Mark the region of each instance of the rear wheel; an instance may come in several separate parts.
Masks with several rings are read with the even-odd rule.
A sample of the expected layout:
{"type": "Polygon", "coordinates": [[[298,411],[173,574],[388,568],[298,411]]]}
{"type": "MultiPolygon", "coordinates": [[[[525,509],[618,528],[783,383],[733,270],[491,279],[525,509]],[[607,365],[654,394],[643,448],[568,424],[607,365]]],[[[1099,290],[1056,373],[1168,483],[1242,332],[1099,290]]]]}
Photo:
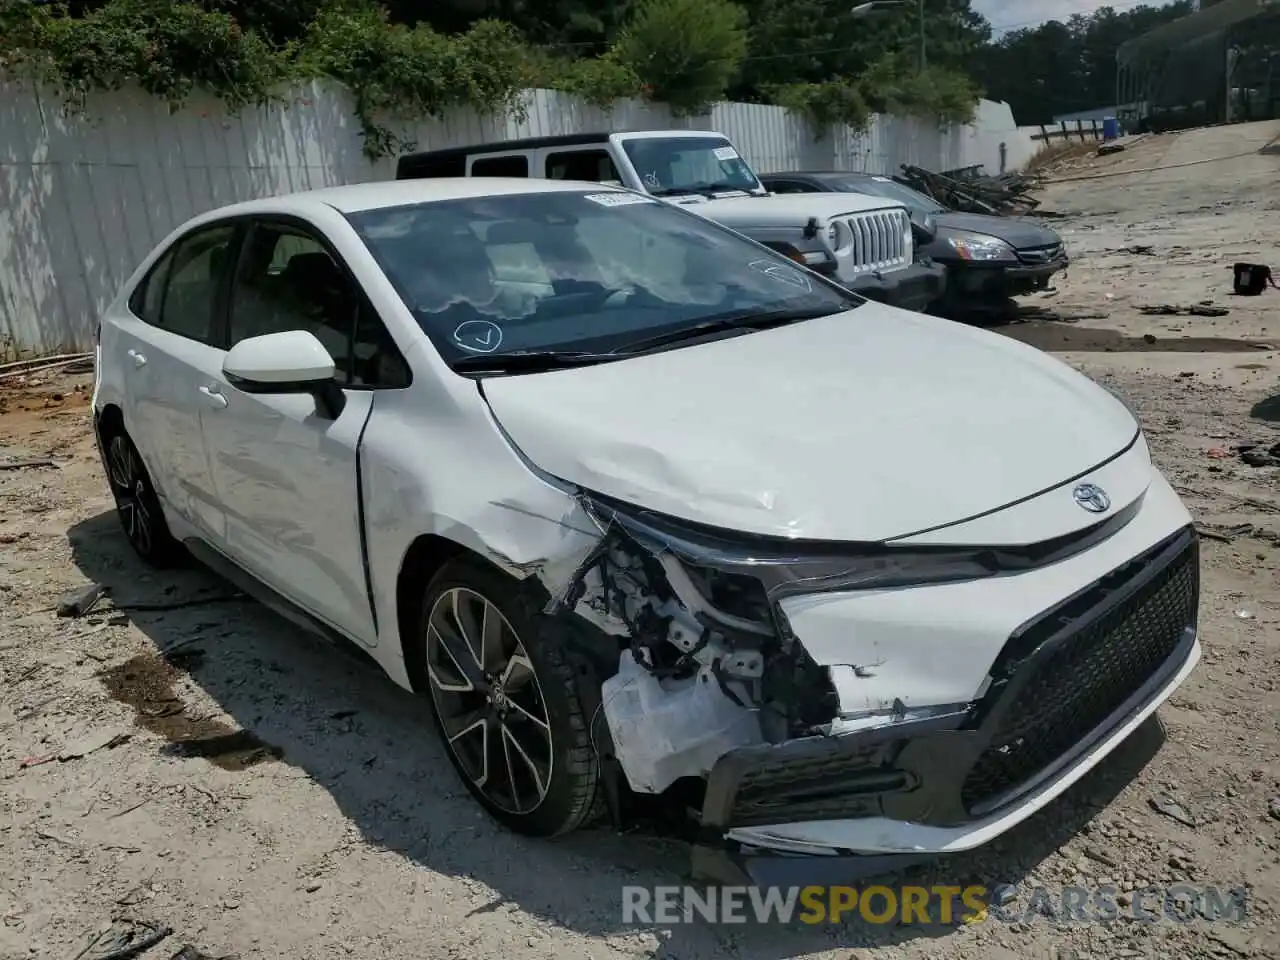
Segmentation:
{"type": "Polygon", "coordinates": [[[450,760],[473,796],[497,819],[515,831],[534,836],[556,836],[578,828],[591,816],[597,789],[597,759],[592,749],[570,662],[531,590],[478,560],[464,558],[448,562],[427,586],[420,629],[424,683],[450,760]]]}
{"type": "Polygon", "coordinates": [[[170,567],[180,562],[185,554],[183,547],[170,533],[149,474],[135,445],[123,430],[118,430],[104,438],[105,457],[109,481],[116,504],[117,513],[127,538],[135,551],[146,563],[157,567],[170,567]]]}

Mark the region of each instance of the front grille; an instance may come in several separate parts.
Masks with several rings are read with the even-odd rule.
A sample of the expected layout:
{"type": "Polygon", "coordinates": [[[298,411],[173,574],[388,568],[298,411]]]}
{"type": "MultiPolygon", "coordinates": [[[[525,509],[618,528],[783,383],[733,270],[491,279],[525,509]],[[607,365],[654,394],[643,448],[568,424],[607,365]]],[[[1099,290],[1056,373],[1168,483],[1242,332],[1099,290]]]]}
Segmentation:
{"type": "Polygon", "coordinates": [[[900,789],[906,784],[905,774],[887,767],[891,749],[882,744],[868,746],[855,752],[787,758],[760,765],[743,773],[733,803],[732,824],[738,826],[797,821],[864,817],[878,811],[878,793],[885,790],[900,789]]]}
{"type": "MultiPolygon", "coordinates": [[[[1022,669],[1034,671],[1017,691],[991,742],[965,779],[961,799],[966,809],[990,808],[996,799],[1026,783],[1086,739],[1167,662],[1196,621],[1198,598],[1198,548],[1194,539],[1157,574],[1132,595],[1099,618],[1088,620],[1078,633],[1061,641],[1047,656],[1030,659],[1022,669]]],[[[1054,610],[1028,632],[1061,627],[1062,610],[1054,610]]],[[[1118,588],[1106,578],[1098,587],[1094,608],[1118,588]]]]}
{"type": "Polygon", "coordinates": [[[1016,251],[1019,260],[1027,264],[1042,264],[1051,262],[1061,257],[1063,250],[1063,244],[1058,243],[1047,246],[1021,249],[1016,251]]]}
{"type": "Polygon", "coordinates": [[[845,225],[851,234],[851,270],[855,273],[867,273],[881,271],[909,264],[913,256],[909,215],[903,210],[887,210],[851,215],[845,225]]]}

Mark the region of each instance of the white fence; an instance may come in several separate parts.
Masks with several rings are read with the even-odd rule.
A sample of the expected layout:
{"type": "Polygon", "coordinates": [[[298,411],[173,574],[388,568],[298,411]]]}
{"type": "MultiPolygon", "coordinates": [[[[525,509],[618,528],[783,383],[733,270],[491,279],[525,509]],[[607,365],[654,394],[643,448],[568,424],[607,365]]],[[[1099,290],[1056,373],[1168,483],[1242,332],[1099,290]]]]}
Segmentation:
{"type": "MultiPolygon", "coordinates": [[[[88,348],[96,315],[155,243],[187,218],[213,207],[259,196],[393,176],[394,162],[366,160],[347,91],[312,84],[285,103],[230,116],[215,99],[198,97],[172,116],[161,101],[135,90],[93,95],[84,113],[67,113],[56,93],[14,84],[0,84],[0,359],[88,348]]],[[[906,162],[941,171],[982,163],[990,172],[1021,167],[1033,153],[1030,137],[1018,132],[1007,105],[982,101],[974,125],[943,130],[914,120],[880,116],[864,135],[840,128],[819,136],[801,119],[778,107],[730,103],[717,105],[709,116],[673,120],[663,107],[623,101],[608,113],[555,92],[530,91],[526,120],[484,118],[466,111],[404,129],[424,149],[512,138],[611,129],[686,127],[719,129],[729,136],[757,170],[842,169],[890,173],[906,162]]]]}

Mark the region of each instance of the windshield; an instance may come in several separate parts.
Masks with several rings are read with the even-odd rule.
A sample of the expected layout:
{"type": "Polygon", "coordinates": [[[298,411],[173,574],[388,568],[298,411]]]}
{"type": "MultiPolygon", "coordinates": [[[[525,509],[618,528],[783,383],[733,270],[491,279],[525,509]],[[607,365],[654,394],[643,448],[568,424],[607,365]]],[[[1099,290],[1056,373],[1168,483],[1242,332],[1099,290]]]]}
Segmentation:
{"type": "Polygon", "coordinates": [[[720,137],[625,138],[621,144],[647,191],[657,196],[687,193],[707,193],[736,190],[756,193],[763,189],[752,170],[727,139],[720,137]]]}
{"type": "Polygon", "coordinates": [[[627,347],[712,320],[787,312],[821,315],[852,309],[863,301],[791,262],[704,218],[636,192],[554,192],[448,200],[366,211],[347,216],[412,313],[448,363],[467,357],[549,351],[627,352],[627,347]]]}
{"type": "Polygon", "coordinates": [[[947,212],[946,208],[931,198],[911,188],[884,177],[858,177],[860,178],[837,179],[829,181],[837,191],[857,193],[890,199],[901,203],[914,213],[923,216],[947,212]]]}

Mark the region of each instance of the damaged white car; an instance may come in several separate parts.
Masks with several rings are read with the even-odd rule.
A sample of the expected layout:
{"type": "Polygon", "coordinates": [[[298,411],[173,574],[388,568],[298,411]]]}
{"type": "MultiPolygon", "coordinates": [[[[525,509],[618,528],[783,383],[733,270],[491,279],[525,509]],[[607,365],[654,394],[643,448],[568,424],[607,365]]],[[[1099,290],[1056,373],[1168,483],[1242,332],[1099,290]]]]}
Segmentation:
{"type": "Polygon", "coordinates": [[[477,800],[509,827],[538,836],[565,833],[606,812],[623,822],[637,795],[658,795],[691,819],[710,873],[772,857],[859,858],[965,850],[984,843],[1053,801],[1167,699],[1197,662],[1198,545],[1187,511],[1152,464],[1139,425],[1120,400],[1053,358],[994,334],[865,301],[727,228],[639,193],[592,184],[542,180],[448,179],[367,184],[256,201],[207,213],[176,230],[141,266],[99,324],[94,424],[124,529],[142,557],[162,565],[191,553],[296,621],[368,652],[396,682],[429,697],[454,766],[477,800]]]}

